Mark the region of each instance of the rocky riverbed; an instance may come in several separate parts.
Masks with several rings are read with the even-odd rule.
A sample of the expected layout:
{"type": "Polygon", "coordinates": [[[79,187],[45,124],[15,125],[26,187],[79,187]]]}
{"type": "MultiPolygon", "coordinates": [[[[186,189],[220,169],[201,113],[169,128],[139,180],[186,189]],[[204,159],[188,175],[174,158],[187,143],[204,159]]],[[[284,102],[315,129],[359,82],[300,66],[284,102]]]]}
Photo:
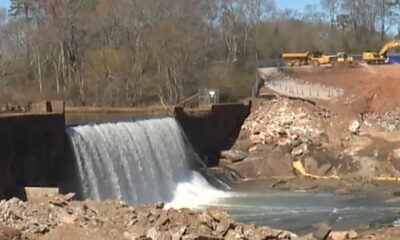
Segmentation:
{"type": "Polygon", "coordinates": [[[165,209],[163,203],[152,205],[129,206],[123,202],[115,201],[96,202],[88,200],[84,201],[74,201],[75,194],[71,193],[66,195],[47,195],[25,202],[15,198],[8,200],[0,201],[0,240],[53,240],[76,239],[98,240],[121,239],[131,240],[135,239],[186,240],[215,240],[219,239],[264,240],[270,239],[319,240],[374,239],[399,239],[400,233],[398,228],[391,226],[374,230],[363,227],[357,230],[341,231],[335,231],[325,223],[314,225],[315,230],[303,236],[299,236],[288,231],[274,229],[266,226],[257,226],[250,224],[244,224],[237,222],[223,210],[213,207],[201,210],[185,209],[165,209]]]}
{"type": "Polygon", "coordinates": [[[165,209],[163,202],[153,205],[129,206],[121,202],[109,201],[100,203],[92,201],[73,201],[75,194],[48,196],[29,202],[24,202],[14,198],[7,201],[0,201],[0,240],[39,239],[50,239],[54,240],[61,239],[128,239],[166,239],[182,239],[186,240],[207,239],[297,239],[296,235],[287,231],[273,229],[268,227],[242,224],[235,221],[225,212],[217,208],[209,208],[205,210],[175,209],[165,209]]]}

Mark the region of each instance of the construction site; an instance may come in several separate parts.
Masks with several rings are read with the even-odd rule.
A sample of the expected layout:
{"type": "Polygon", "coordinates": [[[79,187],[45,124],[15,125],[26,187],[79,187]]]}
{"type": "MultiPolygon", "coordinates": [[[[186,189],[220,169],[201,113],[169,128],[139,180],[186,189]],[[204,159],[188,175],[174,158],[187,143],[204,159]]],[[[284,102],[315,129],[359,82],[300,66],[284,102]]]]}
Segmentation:
{"type": "Polygon", "coordinates": [[[53,1],[0,0],[0,240],[286,240],[400,240],[400,0],[347,0],[222,0],[200,1],[174,0],[139,0],[53,1]]]}

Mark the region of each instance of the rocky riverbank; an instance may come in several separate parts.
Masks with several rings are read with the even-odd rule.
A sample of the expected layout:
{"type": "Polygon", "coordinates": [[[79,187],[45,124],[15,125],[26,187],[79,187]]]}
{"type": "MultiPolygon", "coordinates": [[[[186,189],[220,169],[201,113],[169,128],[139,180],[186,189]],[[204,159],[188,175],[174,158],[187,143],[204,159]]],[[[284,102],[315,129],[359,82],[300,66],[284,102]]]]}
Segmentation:
{"type": "Polygon", "coordinates": [[[154,239],[167,240],[182,239],[186,240],[207,239],[297,239],[296,235],[287,231],[278,230],[267,227],[242,224],[237,222],[226,213],[217,208],[209,208],[203,211],[187,209],[164,209],[164,203],[153,205],[144,205],[132,207],[121,202],[109,201],[99,203],[92,201],[73,201],[74,194],[69,194],[64,196],[60,195],[44,197],[38,200],[27,202],[21,201],[15,198],[7,201],[0,201],[0,240],[7,240],[29,240],[38,239],[42,240],[75,239],[97,240],[102,239],[154,239]]]}
{"type": "Polygon", "coordinates": [[[348,105],[339,105],[338,102],[342,101],[347,95],[341,96],[329,102],[323,101],[313,102],[309,100],[288,98],[271,93],[274,97],[257,100],[256,106],[245,122],[238,138],[231,150],[221,152],[220,166],[235,170],[245,179],[276,179],[280,182],[273,186],[288,189],[298,189],[297,184],[301,189],[320,188],[325,189],[327,185],[333,188],[351,190],[366,189],[377,185],[381,186],[392,181],[397,182],[400,178],[400,139],[394,135],[399,132],[398,110],[394,109],[384,113],[372,112],[363,114],[354,110],[348,105]],[[302,181],[304,175],[293,167],[293,163],[300,161],[307,175],[318,176],[311,178],[312,187],[309,181],[302,181]],[[331,181],[315,181],[317,177],[331,181]],[[308,183],[302,188],[302,182],[308,183]]]}
{"type": "Polygon", "coordinates": [[[391,226],[374,230],[363,227],[357,230],[341,231],[335,231],[323,223],[314,226],[315,230],[303,237],[287,231],[274,229],[264,226],[238,223],[223,210],[213,207],[202,210],[184,209],[165,209],[163,203],[152,205],[129,206],[124,203],[116,201],[96,202],[88,200],[84,201],[74,201],[74,194],[56,195],[48,195],[26,202],[14,198],[7,201],[0,201],[0,240],[59,240],[74,239],[97,240],[123,239],[130,240],[138,239],[169,240],[217,240],[221,239],[242,240],[267,240],[271,239],[278,240],[335,240],[358,239],[385,239],[390,240],[398,239],[400,232],[398,228],[391,226]]]}

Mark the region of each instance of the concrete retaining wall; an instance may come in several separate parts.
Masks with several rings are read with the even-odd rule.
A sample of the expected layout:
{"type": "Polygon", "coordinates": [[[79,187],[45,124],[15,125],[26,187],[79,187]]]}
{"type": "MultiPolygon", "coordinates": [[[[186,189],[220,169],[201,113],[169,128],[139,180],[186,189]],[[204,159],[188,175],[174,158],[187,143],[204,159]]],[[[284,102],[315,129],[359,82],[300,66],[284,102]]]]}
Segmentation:
{"type": "Polygon", "coordinates": [[[64,114],[54,113],[49,113],[45,114],[24,114],[0,115],[0,198],[17,196],[24,199],[23,186],[56,186],[63,176],[62,171],[66,153],[65,149],[66,145],[64,128],[65,130],[65,125],[64,114]]]}
{"type": "Polygon", "coordinates": [[[218,165],[220,151],[226,149],[230,149],[237,137],[239,133],[244,121],[250,113],[251,103],[247,104],[238,104],[228,104],[212,105],[210,112],[187,112],[180,108],[175,108],[175,118],[178,120],[190,142],[196,151],[208,166],[214,166],[218,165]]]}

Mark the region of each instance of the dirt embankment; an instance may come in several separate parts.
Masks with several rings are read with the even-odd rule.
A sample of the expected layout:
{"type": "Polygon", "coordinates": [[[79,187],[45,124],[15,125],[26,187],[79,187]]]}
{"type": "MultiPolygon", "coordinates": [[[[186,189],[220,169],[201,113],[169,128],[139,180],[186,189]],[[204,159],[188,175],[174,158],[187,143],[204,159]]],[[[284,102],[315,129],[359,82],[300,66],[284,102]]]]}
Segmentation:
{"type": "MultiPolygon", "coordinates": [[[[305,171],[313,176],[320,176],[330,180],[329,185],[336,181],[338,187],[348,189],[373,187],[386,182],[386,178],[392,181],[400,180],[400,106],[400,66],[363,66],[355,68],[305,68],[285,70],[282,74],[289,76],[300,82],[315,82],[324,87],[332,87],[340,90],[341,94],[337,95],[330,100],[290,98],[265,89],[260,90],[270,94],[260,101],[243,126],[239,137],[232,150],[222,153],[220,164],[236,170],[245,178],[278,178],[281,182],[275,186],[279,186],[290,189],[299,179],[295,177],[299,172],[293,168],[293,162],[300,161],[304,167],[305,171]]],[[[314,188],[324,184],[324,182],[316,184],[307,187],[314,188]]],[[[273,84],[279,87],[279,79],[274,79],[273,84]]]]}

